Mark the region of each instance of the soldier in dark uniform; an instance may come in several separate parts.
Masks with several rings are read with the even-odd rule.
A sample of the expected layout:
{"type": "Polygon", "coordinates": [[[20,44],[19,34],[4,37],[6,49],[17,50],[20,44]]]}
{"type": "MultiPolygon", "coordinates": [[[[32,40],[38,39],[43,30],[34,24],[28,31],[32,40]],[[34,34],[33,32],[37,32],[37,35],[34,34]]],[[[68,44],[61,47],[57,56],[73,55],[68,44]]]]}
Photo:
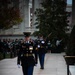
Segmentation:
{"type": "Polygon", "coordinates": [[[30,41],[30,37],[28,36],[30,36],[30,32],[24,32],[25,38],[25,42],[21,44],[21,47],[18,53],[18,58],[17,62],[18,66],[21,64],[23,72],[23,75],[33,75],[33,70],[36,63],[36,49],[34,48],[34,44],[30,41]]]}
{"type": "Polygon", "coordinates": [[[44,63],[46,50],[46,45],[45,40],[44,40],[42,35],[41,34],[38,40],[37,47],[38,45],[38,54],[40,65],[40,69],[44,69],[44,63]]]}

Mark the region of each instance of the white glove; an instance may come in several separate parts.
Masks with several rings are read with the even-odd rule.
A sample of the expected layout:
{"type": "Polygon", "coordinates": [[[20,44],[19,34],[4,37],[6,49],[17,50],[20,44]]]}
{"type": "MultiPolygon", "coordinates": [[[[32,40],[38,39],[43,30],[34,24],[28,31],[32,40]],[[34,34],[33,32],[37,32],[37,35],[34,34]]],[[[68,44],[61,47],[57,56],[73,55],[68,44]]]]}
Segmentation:
{"type": "Polygon", "coordinates": [[[20,68],[20,64],[18,64],[18,68],[20,68]]]}

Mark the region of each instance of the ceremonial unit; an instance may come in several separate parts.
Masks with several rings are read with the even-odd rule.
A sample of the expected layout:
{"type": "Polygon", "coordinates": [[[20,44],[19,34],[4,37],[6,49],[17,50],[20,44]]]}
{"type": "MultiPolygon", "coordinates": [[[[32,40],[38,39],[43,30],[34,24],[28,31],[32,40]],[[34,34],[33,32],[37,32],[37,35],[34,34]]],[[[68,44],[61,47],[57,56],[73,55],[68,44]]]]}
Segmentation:
{"type": "Polygon", "coordinates": [[[45,40],[44,40],[42,35],[40,35],[38,39],[34,41],[32,40],[31,40],[29,31],[28,33],[24,33],[25,37],[25,41],[21,43],[20,48],[18,53],[18,57],[17,62],[18,67],[20,67],[20,64],[22,66],[23,74],[24,75],[33,75],[34,65],[35,67],[38,63],[38,57],[39,59],[40,65],[40,69],[44,69],[44,65],[45,53],[47,52],[46,49],[46,45],[45,40]]]}
{"type": "MultiPolygon", "coordinates": [[[[39,68],[43,70],[44,70],[44,64],[45,58],[45,54],[50,51],[50,53],[52,49],[52,45],[50,41],[51,40],[46,40],[41,33],[40,35],[39,35],[37,39],[33,40],[30,36],[31,33],[29,32],[25,32],[23,33],[25,37],[24,39],[18,39],[20,40],[16,39],[15,41],[13,40],[9,40],[11,39],[7,40],[2,39],[4,40],[0,40],[0,52],[2,52],[4,56],[4,58],[6,53],[10,53],[10,57],[14,57],[12,56],[16,57],[17,55],[17,64],[19,69],[22,65],[22,67],[23,75],[33,75],[34,66],[38,67],[36,65],[38,64],[38,60],[39,60],[40,66],[39,68]]],[[[58,39],[56,42],[56,45],[58,49],[56,50],[59,50],[60,46],[61,39],[60,42],[58,39]]]]}

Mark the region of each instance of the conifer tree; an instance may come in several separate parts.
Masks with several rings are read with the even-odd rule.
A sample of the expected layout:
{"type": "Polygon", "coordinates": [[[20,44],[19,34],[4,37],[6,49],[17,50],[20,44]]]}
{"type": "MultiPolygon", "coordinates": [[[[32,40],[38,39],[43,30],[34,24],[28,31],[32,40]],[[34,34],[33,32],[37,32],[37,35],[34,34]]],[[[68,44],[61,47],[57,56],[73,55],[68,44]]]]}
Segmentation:
{"type": "Polygon", "coordinates": [[[68,14],[67,16],[68,12],[66,12],[66,6],[67,4],[65,0],[45,0],[41,3],[41,7],[43,8],[40,8],[36,9],[35,14],[37,18],[36,19],[36,24],[35,22],[36,28],[40,28],[39,29],[38,33],[42,33],[45,37],[49,34],[52,33],[52,38],[55,37],[60,37],[64,38],[64,37],[66,34],[66,32],[68,24],[68,19],[67,21],[68,14]]]}

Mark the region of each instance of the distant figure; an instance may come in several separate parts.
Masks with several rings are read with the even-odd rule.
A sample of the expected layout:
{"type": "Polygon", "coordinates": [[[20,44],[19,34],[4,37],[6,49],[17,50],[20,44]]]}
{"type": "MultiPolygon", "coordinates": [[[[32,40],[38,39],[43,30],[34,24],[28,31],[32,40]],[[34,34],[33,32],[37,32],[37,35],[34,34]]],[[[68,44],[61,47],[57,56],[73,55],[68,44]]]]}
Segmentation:
{"type": "Polygon", "coordinates": [[[18,53],[18,57],[17,62],[18,67],[20,67],[20,64],[22,66],[23,74],[24,75],[33,75],[33,70],[35,65],[37,61],[35,60],[37,60],[36,57],[36,49],[34,47],[34,42],[33,44],[30,40],[30,32],[24,32],[25,37],[25,41],[21,43],[21,47],[18,53]]]}
{"type": "Polygon", "coordinates": [[[56,42],[56,50],[59,54],[61,51],[61,42],[62,40],[61,39],[57,39],[56,42]]]}
{"type": "Polygon", "coordinates": [[[51,44],[50,39],[47,43],[47,49],[50,54],[51,52],[51,44]]]}

